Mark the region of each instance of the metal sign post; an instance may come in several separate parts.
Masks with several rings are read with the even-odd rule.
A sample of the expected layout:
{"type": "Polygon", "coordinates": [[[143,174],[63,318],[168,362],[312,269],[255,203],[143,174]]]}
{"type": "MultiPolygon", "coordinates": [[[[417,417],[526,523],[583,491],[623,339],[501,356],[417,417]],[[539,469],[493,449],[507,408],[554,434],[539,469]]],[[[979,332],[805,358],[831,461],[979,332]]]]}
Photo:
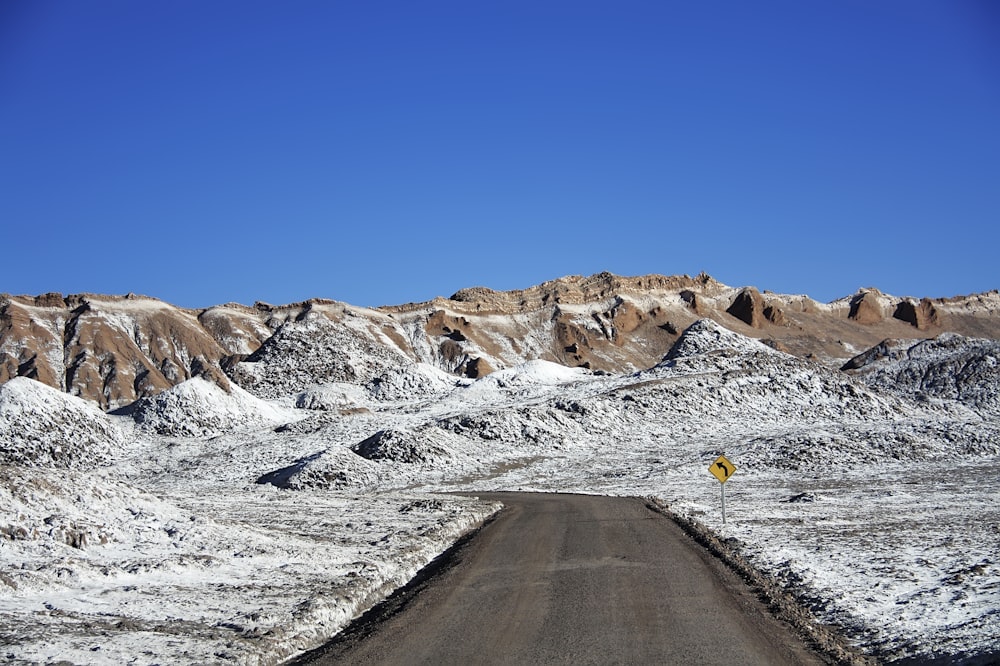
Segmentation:
{"type": "Polygon", "coordinates": [[[726,518],[725,495],[725,484],[720,482],[721,496],[721,502],[722,524],[726,526],[726,518]]]}
{"type": "Polygon", "coordinates": [[[735,465],[728,460],[723,454],[710,465],[709,469],[710,473],[720,481],[721,495],[722,521],[724,526],[726,523],[725,494],[725,483],[732,475],[736,470],[735,465]]]}

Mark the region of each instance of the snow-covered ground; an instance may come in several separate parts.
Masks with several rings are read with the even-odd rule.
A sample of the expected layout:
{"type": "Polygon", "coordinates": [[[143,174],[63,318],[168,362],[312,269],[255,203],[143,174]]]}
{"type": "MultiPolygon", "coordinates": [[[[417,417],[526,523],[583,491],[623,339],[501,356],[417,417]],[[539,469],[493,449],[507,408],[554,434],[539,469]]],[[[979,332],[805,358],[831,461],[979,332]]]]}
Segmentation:
{"type": "Polygon", "coordinates": [[[703,321],[690,329],[663,363],[647,371],[623,376],[597,374],[538,361],[462,382],[422,365],[393,367],[368,383],[328,383],[266,401],[195,378],[141,405],[130,417],[102,415],[81,402],[22,379],[0,386],[0,655],[10,663],[274,663],[321,642],[497,509],[473,498],[477,491],[498,489],[658,496],[676,510],[717,531],[812,608],[820,622],[838,624],[859,647],[885,661],[1000,657],[1000,509],[995,493],[1000,473],[1000,423],[996,417],[998,343],[951,338],[865,357],[850,374],[797,359],[703,321]],[[720,486],[707,467],[722,452],[738,467],[726,486],[727,524],[721,523],[720,486]],[[73,456],[52,458],[57,439],[73,456]],[[32,412],[46,415],[48,426],[35,427],[32,412]],[[932,377],[926,386],[893,378],[932,377]]]}
{"type": "Polygon", "coordinates": [[[360,495],[283,491],[269,485],[221,488],[211,493],[204,487],[151,494],[101,474],[4,467],[0,498],[5,513],[0,578],[0,658],[6,663],[148,664],[159,663],[211,664],[216,663],[271,664],[315,646],[408,579],[453,542],[496,510],[496,505],[465,498],[440,499],[404,493],[360,495]]]}

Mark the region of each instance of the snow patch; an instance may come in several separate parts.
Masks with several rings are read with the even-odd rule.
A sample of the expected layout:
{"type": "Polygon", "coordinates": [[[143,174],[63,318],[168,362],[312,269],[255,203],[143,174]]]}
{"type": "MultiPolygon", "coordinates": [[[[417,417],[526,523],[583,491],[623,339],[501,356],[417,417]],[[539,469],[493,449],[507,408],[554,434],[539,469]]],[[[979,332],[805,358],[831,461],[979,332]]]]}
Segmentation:
{"type": "Polygon", "coordinates": [[[309,388],[295,396],[295,408],[324,411],[335,411],[363,409],[367,406],[369,396],[363,387],[352,384],[338,383],[333,383],[309,388]]]}
{"type": "Polygon", "coordinates": [[[583,368],[572,368],[556,363],[540,359],[530,361],[510,368],[497,371],[477,380],[469,387],[470,391],[476,392],[481,391],[486,392],[493,391],[499,388],[543,386],[557,386],[585,379],[592,374],[583,368]]]}
{"type": "Polygon", "coordinates": [[[138,400],[129,411],[140,428],[162,435],[189,437],[211,437],[234,431],[273,427],[280,424],[301,419],[303,414],[277,407],[251,395],[234,384],[228,393],[216,384],[199,377],[195,377],[152,397],[138,400]]]}
{"type": "Polygon", "coordinates": [[[257,482],[263,484],[270,484],[280,488],[296,490],[311,489],[364,489],[373,485],[376,478],[376,472],[374,464],[346,448],[334,447],[302,457],[290,465],[261,476],[257,482]]]}
{"type": "Polygon", "coordinates": [[[428,364],[417,363],[390,370],[371,380],[367,387],[373,398],[380,400],[408,400],[441,394],[452,390],[460,383],[457,377],[428,364]]]}

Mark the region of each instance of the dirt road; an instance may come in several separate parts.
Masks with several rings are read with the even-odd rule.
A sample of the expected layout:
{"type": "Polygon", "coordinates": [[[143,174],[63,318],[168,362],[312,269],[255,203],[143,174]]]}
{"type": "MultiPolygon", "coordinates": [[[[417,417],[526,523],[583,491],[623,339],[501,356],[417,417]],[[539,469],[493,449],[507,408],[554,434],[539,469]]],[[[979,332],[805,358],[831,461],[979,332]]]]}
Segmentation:
{"type": "Polygon", "coordinates": [[[744,584],[686,536],[672,521],[650,510],[641,499],[573,495],[498,494],[507,508],[475,537],[459,547],[438,572],[390,604],[391,610],[379,619],[358,624],[306,663],[319,664],[714,664],[732,666],[822,663],[791,632],[770,617],[744,584]]]}

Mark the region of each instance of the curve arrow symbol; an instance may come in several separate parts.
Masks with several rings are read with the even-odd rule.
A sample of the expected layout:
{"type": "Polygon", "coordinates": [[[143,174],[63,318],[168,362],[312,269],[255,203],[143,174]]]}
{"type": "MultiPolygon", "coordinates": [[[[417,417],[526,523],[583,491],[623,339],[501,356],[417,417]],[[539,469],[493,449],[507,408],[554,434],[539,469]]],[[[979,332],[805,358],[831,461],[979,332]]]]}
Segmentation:
{"type": "Polygon", "coordinates": [[[724,476],[726,477],[730,476],[731,472],[730,472],[728,467],[723,463],[721,462],[716,462],[715,465],[721,469],[724,476]]]}

